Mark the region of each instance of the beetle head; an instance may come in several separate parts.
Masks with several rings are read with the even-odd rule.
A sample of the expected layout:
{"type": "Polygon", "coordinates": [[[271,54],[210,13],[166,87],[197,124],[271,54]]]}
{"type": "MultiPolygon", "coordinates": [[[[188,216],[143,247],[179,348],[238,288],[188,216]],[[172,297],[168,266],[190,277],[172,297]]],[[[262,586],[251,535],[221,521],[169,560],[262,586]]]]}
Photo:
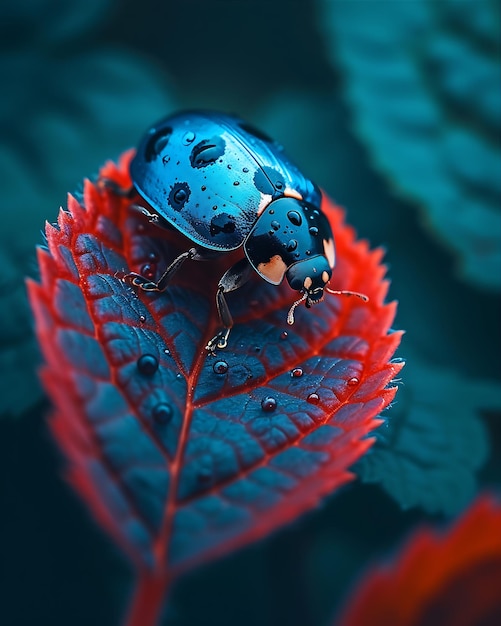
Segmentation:
{"type": "Polygon", "coordinates": [[[304,301],[307,308],[323,300],[325,286],[330,280],[332,275],[332,271],[326,257],[321,255],[314,256],[314,257],[302,260],[290,266],[285,274],[291,288],[301,293],[302,297],[294,303],[289,312],[288,319],[289,325],[294,322],[293,312],[297,305],[304,301]]]}

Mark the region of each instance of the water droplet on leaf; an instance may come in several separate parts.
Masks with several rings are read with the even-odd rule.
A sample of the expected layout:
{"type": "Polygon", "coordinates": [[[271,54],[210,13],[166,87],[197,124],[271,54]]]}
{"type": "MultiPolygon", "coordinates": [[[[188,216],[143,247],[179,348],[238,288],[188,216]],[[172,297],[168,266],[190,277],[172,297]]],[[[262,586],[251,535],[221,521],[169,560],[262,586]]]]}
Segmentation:
{"type": "Polygon", "coordinates": [[[271,223],[271,225],[272,229],[276,231],[280,229],[280,225],[278,221],[274,220],[271,223]]]}
{"type": "Polygon", "coordinates": [[[355,386],[359,384],[360,381],[359,380],[357,377],[351,377],[347,382],[347,384],[351,386],[355,386]]]}
{"type": "Polygon", "coordinates": [[[152,415],[155,421],[160,424],[164,424],[168,423],[171,419],[173,415],[173,411],[171,406],[167,403],[162,402],[157,404],[153,409],[152,415]]]}
{"type": "Polygon", "coordinates": [[[148,354],[143,354],[137,361],[137,367],[140,373],[145,376],[152,376],[157,370],[159,365],[157,359],[154,355],[148,354]]]}
{"type": "Polygon", "coordinates": [[[261,402],[261,406],[263,411],[268,412],[274,412],[277,406],[277,402],[275,398],[270,396],[264,398],[261,402]]]}
{"type": "Polygon", "coordinates": [[[300,368],[294,368],[291,372],[291,377],[296,378],[303,376],[303,370],[300,368]]]}
{"type": "Polygon", "coordinates": [[[197,474],[197,478],[200,483],[205,484],[209,483],[210,482],[212,477],[212,473],[210,469],[206,467],[203,467],[198,470],[197,474]]]}
{"type": "Polygon", "coordinates": [[[320,400],[319,395],[316,393],[312,393],[308,395],[307,400],[309,403],[314,404],[318,404],[320,400]]]}
{"type": "Polygon", "coordinates": [[[280,335],[280,339],[283,340],[287,339],[288,337],[288,332],[286,331],[282,331],[280,335]]]}
{"type": "Polygon", "coordinates": [[[213,371],[217,374],[224,374],[228,371],[228,367],[229,367],[227,362],[223,360],[217,360],[213,365],[213,371]]]}
{"type": "Polygon", "coordinates": [[[155,276],[156,270],[155,266],[153,264],[147,263],[141,267],[140,274],[145,278],[149,280],[153,280],[155,276]]]}

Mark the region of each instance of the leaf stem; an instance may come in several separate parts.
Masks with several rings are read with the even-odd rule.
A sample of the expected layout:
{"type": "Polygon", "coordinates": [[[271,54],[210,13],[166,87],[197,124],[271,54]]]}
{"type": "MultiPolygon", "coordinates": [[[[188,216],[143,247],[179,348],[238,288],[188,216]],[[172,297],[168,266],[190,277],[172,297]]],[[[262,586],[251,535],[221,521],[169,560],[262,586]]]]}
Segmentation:
{"type": "Polygon", "coordinates": [[[159,622],[162,608],[167,597],[170,582],[170,578],[163,572],[147,570],[141,570],[138,575],[134,591],[124,625],[125,626],[156,626],[159,622]]]}

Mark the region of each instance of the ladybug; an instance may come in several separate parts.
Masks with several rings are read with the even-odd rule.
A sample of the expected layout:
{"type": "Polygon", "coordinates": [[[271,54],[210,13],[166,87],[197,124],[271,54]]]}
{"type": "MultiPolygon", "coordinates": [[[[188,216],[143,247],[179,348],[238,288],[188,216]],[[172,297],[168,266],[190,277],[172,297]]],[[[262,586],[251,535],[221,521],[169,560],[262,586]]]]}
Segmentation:
{"type": "Polygon", "coordinates": [[[321,191],[284,153],[282,147],[260,131],[238,117],[215,112],[189,111],[170,116],[151,127],[142,140],[130,165],[130,172],[133,186],[155,213],[143,209],[150,219],[161,226],[173,227],[193,242],[189,249],[175,258],[156,283],[136,273],[128,273],[122,280],[145,291],[163,291],[186,260],[205,260],[243,247],[244,257],[227,270],[219,281],[216,297],[216,304],[223,330],[208,342],[206,349],[212,352],[226,347],[233,321],[224,295],[241,287],[254,271],[270,284],[279,285],[285,276],[291,288],[302,294],[289,310],[287,323],[294,324],[294,309],[302,302],[309,307],[322,301],[325,291],[365,297],[361,294],[333,291],[327,288],[335,262],[334,238],[329,222],[320,209],[321,191]]]}

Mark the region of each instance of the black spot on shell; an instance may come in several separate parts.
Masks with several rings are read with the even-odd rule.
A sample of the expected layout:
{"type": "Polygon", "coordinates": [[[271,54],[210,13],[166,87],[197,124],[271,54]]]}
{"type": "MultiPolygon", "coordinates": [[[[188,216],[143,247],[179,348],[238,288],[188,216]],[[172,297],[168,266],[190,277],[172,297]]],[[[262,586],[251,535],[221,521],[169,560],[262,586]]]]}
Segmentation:
{"type": "Polygon", "coordinates": [[[159,130],[151,129],[149,138],[147,141],[144,151],[144,159],[148,162],[153,161],[166,147],[172,133],[172,128],[167,127],[159,130]]]}
{"type": "Polygon", "coordinates": [[[220,137],[216,136],[212,138],[204,140],[195,145],[192,150],[190,156],[190,162],[193,168],[202,168],[213,164],[224,154],[226,145],[224,140],[220,137]]]}
{"type": "Polygon", "coordinates": [[[189,199],[191,192],[189,185],[185,182],[180,182],[172,185],[169,195],[168,200],[169,204],[173,209],[177,211],[181,211],[189,199]]]}
{"type": "Polygon", "coordinates": [[[211,219],[210,232],[211,236],[215,236],[221,233],[230,234],[234,232],[236,228],[236,224],[233,216],[231,216],[226,213],[221,213],[215,216],[211,219]]]}

